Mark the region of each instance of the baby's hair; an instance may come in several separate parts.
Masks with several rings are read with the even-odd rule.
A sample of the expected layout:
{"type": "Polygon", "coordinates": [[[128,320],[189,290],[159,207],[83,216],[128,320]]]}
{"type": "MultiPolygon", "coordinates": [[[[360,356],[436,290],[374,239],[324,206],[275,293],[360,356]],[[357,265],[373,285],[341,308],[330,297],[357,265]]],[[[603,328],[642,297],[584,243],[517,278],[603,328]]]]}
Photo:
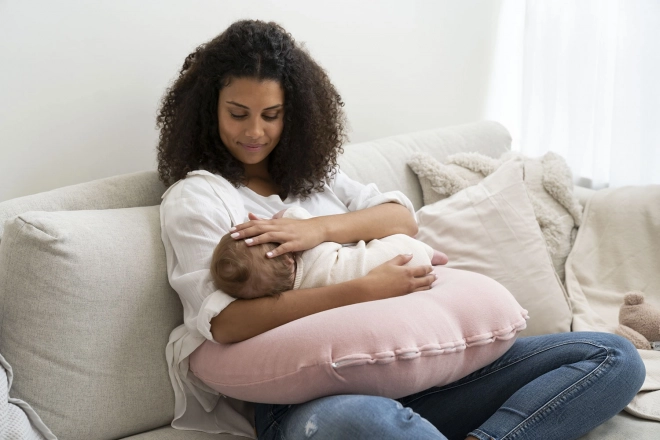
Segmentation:
{"type": "Polygon", "coordinates": [[[262,296],[279,296],[283,291],[291,290],[294,279],[290,265],[288,265],[286,256],[282,255],[269,259],[265,257],[266,252],[275,249],[278,245],[274,243],[266,243],[247,247],[243,240],[235,240],[227,234],[220,240],[213,253],[211,268],[212,278],[217,288],[234,297],[251,298],[262,296]]]}

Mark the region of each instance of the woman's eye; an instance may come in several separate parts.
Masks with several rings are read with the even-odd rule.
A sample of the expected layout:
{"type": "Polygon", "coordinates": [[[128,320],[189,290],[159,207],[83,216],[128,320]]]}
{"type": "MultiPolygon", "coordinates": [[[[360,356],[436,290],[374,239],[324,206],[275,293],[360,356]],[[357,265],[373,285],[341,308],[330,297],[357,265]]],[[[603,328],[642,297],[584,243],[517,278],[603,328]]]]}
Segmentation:
{"type": "Polygon", "coordinates": [[[270,121],[274,120],[278,118],[279,114],[275,114],[277,115],[262,115],[262,117],[266,120],[270,121]]]}
{"type": "Polygon", "coordinates": [[[231,112],[230,113],[231,117],[234,119],[243,119],[248,115],[241,115],[235,114],[231,112]]]}

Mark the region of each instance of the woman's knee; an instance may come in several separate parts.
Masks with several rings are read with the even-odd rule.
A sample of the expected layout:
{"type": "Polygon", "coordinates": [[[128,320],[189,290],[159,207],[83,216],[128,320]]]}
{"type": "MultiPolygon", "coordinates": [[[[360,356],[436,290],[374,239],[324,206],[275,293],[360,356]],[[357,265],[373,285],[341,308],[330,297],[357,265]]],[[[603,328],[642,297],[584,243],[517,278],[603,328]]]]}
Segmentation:
{"type": "Polygon", "coordinates": [[[632,343],[624,337],[614,334],[607,334],[608,340],[608,348],[616,362],[631,384],[633,386],[637,385],[637,391],[642,385],[646,376],[646,371],[645,366],[638,351],[632,343]]]}
{"type": "Polygon", "coordinates": [[[289,418],[284,429],[286,438],[307,438],[313,435],[315,439],[351,438],[355,439],[368,438],[390,439],[411,438],[445,439],[431,423],[421,417],[411,409],[403,406],[397,401],[382,397],[358,395],[343,395],[322,398],[304,405],[289,418]]]}
{"type": "Polygon", "coordinates": [[[609,367],[601,370],[606,373],[607,378],[605,380],[607,384],[606,388],[612,392],[612,398],[620,398],[622,402],[628,403],[640,389],[646,377],[646,371],[645,366],[638,351],[630,341],[618,335],[609,333],[583,333],[584,336],[602,349],[595,357],[600,359],[609,367]]]}

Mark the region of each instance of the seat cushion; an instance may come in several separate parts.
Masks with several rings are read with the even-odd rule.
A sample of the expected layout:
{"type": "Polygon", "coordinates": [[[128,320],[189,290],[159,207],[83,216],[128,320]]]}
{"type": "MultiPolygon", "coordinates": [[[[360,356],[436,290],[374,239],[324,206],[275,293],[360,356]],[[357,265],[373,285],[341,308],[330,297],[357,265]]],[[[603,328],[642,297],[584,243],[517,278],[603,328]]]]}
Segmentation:
{"type": "Polygon", "coordinates": [[[174,398],[164,354],[169,332],[182,322],[182,309],[179,299],[168,283],[163,246],[160,237],[159,206],[107,210],[51,212],[26,212],[8,221],[0,248],[0,295],[3,305],[0,314],[0,345],[3,354],[14,370],[12,395],[30,404],[48,427],[61,439],[99,439],[118,438],[169,424],[173,418],[174,398]]]}

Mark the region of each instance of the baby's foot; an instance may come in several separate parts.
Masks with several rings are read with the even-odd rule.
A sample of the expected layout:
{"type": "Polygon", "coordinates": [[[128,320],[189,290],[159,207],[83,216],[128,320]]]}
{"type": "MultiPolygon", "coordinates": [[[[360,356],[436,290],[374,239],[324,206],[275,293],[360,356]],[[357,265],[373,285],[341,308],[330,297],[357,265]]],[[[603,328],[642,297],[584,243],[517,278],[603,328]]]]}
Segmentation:
{"type": "Polygon", "coordinates": [[[448,259],[447,255],[442,252],[435,250],[433,252],[433,256],[431,260],[431,264],[435,266],[436,265],[443,265],[447,264],[448,260],[448,259]]]}

